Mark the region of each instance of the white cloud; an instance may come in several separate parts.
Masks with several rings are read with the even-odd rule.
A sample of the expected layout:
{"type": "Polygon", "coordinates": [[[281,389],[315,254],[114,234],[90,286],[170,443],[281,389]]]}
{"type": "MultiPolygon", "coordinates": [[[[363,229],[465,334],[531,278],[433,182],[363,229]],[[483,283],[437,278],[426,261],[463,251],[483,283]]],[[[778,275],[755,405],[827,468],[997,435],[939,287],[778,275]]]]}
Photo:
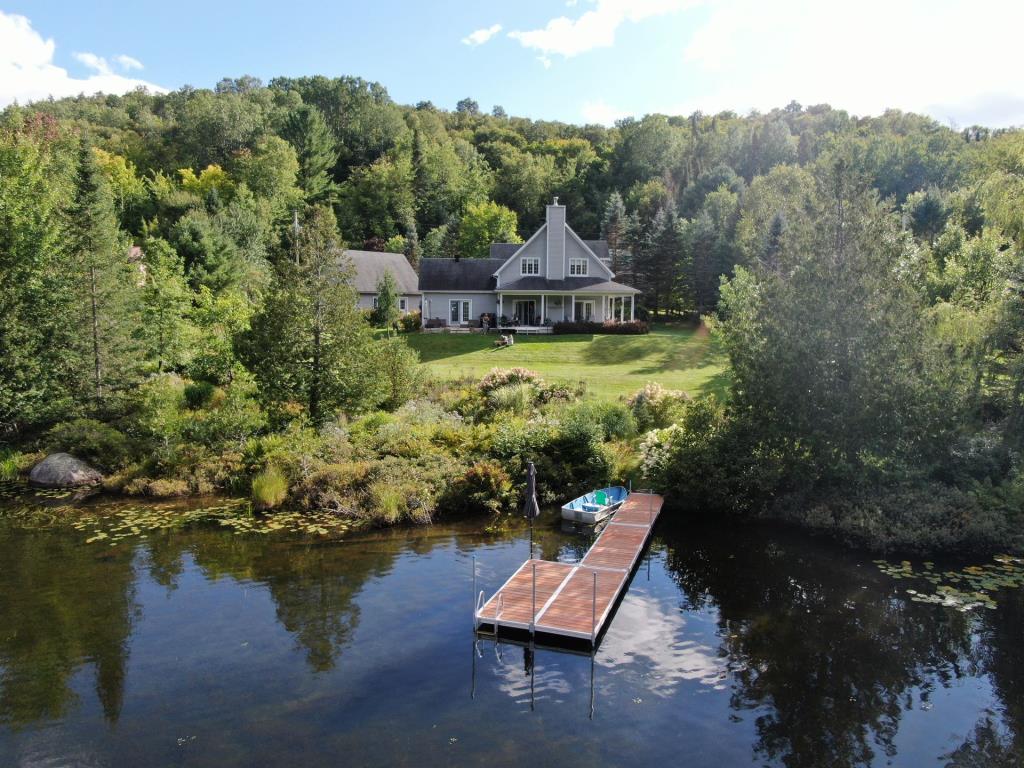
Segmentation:
{"type": "Polygon", "coordinates": [[[462,39],[462,43],[473,47],[481,45],[488,41],[499,32],[501,31],[502,27],[500,24],[495,24],[490,27],[476,30],[462,39]]]}
{"type": "Polygon", "coordinates": [[[609,47],[614,44],[616,31],[625,21],[638,22],[648,18],[669,14],[694,4],[698,0],[597,0],[596,7],[575,19],[561,16],[550,20],[544,28],[525,31],[516,30],[509,33],[509,37],[517,40],[525,47],[539,51],[539,57],[545,67],[550,66],[551,55],[557,54],[569,58],[596,48],[609,47]]]}
{"type": "Polygon", "coordinates": [[[954,0],[862,0],[854,5],[800,0],[766,3],[755,0],[723,0],[715,4],[706,22],[695,30],[683,53],[685,63],[695,68],[694,81],[708,83],[710,94],[677,104],[673,112],[768,109],[796,100],[803,104],[827,103],[859,115],[878,114],[890,107],[927,113],[944,122],[1004,125],[1024,122],[1024,92],[1019,79],[1018,33],[1024,23],[1024,5],[1016,0],[998,0],[986,5],[986,12],[954,0]]]}
{"type": "MultiPolygon", "coordinates": [[[[85,78],[75,78],[67,70],[54,64],[53,59],[56,45],[53,39],[45,39],[33,29],[30,20],[23,16],[0,11],[0,108],[16,101],[21,103],[53,97],[58,98],[85,93],[125,93],[141,86],[155,92],[165,92],[166,88],[141,80],[127,77],[113,73],[109,64],[104,58],[91,53],[75,53],[74,57],[93,72],[85,78]]],[[[122,55],[114,59],[125,69],[135,68],[138,61],[122,55]],[[131,64],[126,63],[125,59],[131,59],[131,64]]]]}
{"type": "Polygon", "coordinates": [[[115,57],[115,61],[125,70],[128,71],[134,69],[143,69],[143,64],[138,59],[124,54],[121,54],[115,57]]]}
{"type": "Polygon", "coordinates": [[[74,58],[87,67],[100,75],[111,75],[111,70],[105,58],[100,57],[92,53],[84,52],[73,52],[74,58]]]}
{"type": "Polygon", "coordinates": [[[587,124],[594,123],[610,126],[616,121],[629,115],[626,111],[617,109],[608,104],[602,99],[598,99],[593,101],[588,101],[583,104],[581,110],[582,117],[587,124]]]}

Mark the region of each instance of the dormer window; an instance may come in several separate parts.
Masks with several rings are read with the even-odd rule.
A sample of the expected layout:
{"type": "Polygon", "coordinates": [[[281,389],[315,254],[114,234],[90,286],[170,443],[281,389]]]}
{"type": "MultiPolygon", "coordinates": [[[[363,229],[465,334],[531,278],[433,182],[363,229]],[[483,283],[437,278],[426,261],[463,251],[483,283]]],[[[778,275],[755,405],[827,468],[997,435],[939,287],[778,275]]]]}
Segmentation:
{"type": "Polygon", "coordinates": [[[569,272],[570,276],[587,276],[588,272],[588,260],[585,258],[571,258],[569,261],[569,272]]]}
{"type": "Polygon", "coordinates": [[[539,275],[539,265],[540,261],[538,257],[523,257],[521,260],[521,275],[539,275]]]}

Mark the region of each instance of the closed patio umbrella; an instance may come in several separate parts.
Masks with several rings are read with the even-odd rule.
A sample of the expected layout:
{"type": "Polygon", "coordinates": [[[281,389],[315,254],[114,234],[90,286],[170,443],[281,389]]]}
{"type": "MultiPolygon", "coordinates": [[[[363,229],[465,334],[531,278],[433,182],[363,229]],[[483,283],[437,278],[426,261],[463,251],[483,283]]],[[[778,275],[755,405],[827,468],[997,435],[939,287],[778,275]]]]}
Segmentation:
{"type": "Polygon", "coordinates": [[[529,461],[527,467],[527,482],[523,509],[523,513],[530,521],[530,557],[533,558],[533,520],[540,515],[539,507],[536,496],[536,470],[533,462],[529,461]]]}

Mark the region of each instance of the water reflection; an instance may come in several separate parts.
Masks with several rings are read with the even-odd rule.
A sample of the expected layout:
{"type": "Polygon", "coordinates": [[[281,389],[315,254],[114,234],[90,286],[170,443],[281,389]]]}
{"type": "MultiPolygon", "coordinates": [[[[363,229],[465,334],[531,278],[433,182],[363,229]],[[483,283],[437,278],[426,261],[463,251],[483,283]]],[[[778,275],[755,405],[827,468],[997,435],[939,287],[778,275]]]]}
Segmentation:
{"type": "Polygon", "coordinates": [[[969,616],[899,599],[897,589],[866,567],[859,567],[829,548],[809,548],[777,541],[766,546],[758,536],[689,535],[684,537],[667,535],[668,568],[684,591],[686,607],[708,606],[717,611],[723,649],[733,671],[731,707],[755,717],[757,741],[753,749],[759,758],[792,766],[869,766],[880,754],[890,758],[896,754],[895,740],[903,712],[916,707],[928,707],[932,690],[976,673],[979,658],[969,616]]]}
{"type": "Polygon", "coordinates": [[[73,538],[55,537],[46,532],[20,535],[0,526],[0,682],[0,723],[18,727],[40,720],[52,720],[65,716],[78,701],[71,680],[81,665],[90,667],[94,676],[94,689],[107,722],[117,722],[122,706],[129,640],[135,615],[134,578],[130,553],[101,553],[81,547],[73,538]]]}
{"type": "MultiPolygon", "coordinates": [[[[84,546],[76,532],[25,530],[0,523],[0,752],[59,762],[70,755],[92,764],[329,765],[350,758],[366,764],[649,764],[677,760],[682,753],[692,765],[866,766],[874,764],[1016,767],[1024,763],[1024,591],[1000,595],[997,609],[968,614],[910,601],[865,558],[778,533],[659,525],[651,558],[642,564],[595,654],[574,655],[491,640],[473,640],[470,660],[472,557],[480,560],[479,588],[492,592],[527,555],[526,534],[481,535],[471,524],[379,533],[341,543],[200,529],[153,534],[118,547],[84,546]]],[[[536,531],[539,549],[550,559],[575,560],[590,543],[551,520],[536,531]]]]}

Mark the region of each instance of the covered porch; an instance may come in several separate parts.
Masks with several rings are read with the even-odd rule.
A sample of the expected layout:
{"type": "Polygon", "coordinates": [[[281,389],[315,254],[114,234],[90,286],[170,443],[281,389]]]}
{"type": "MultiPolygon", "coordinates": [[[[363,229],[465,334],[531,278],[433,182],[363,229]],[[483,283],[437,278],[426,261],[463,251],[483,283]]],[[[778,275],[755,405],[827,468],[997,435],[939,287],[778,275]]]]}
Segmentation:
{"type": "Polygon", "coordinates": [[[538,291],[534,292],[507,292],[497,291],[497,317],[500,326],[518,325],[522,326],[547,327],[559,322],[575,321],[580,322],[627,322],[635,320],[636,310],[636,294],[538,291]]]}

